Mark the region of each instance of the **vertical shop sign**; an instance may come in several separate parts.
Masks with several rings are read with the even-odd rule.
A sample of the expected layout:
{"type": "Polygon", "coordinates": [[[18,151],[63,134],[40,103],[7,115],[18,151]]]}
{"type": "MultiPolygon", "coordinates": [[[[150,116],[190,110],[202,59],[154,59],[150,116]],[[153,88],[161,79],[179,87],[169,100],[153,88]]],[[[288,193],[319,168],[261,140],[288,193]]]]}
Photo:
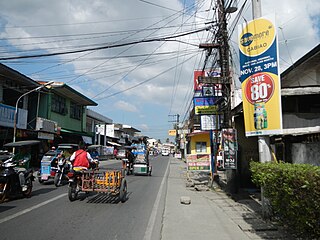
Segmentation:
{"type": "Polygon", "coordinates": [[[236,129],[230,128],[226,128],[228,129],[222,129],[222,147],[223,151],[224,167],[226,169],[237,169],[237,143],[236,139],[237,139],[236,129]]]}
{"type": "Polygon", "coordinates": [[[264,17],[239,25],[239,42],[240,64],[240,79],[242,86],[243,105],[246,136],[254,136],[276,134],[282,134],[282,128],[281,92],[280,79],[278,63],[278,49],[277,38],[274,15],[264,17]]]}

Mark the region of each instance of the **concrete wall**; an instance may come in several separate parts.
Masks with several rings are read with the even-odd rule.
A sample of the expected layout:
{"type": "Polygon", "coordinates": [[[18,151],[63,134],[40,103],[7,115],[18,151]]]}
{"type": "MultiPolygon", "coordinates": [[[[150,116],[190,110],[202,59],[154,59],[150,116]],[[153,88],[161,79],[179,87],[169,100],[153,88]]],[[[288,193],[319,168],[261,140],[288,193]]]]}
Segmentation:
{"type": "Polygon", "coordinates": [[[320,121],[319,114],[317,113],[308,113],[300,114],[298,113],[294,114],[290,114],[287,113],[283,114],[283,128],[300,128],[309,127],[320,126],[320,121]]]}
{"type": "Polygon", "coordinates": [[[312,143],[293,143],[292,146],[291,150],[292,154],[292,163],[305,163],[320,166],[320,154],[319,156],[320,148],[320,142],[316,142],[312,143]]]}

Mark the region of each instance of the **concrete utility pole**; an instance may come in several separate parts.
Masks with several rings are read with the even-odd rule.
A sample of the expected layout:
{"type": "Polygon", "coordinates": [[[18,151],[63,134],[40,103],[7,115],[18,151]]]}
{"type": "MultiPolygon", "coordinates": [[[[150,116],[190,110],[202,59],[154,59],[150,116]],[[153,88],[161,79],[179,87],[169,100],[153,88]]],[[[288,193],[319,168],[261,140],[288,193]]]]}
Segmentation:
{"type": "MultiPolygon", "coordinates": [[[[270,144],[270,140],[269,136],[259,136],[258,139],[259,157],[259,161],[262,162],[270,162],[271,160],[270,144]]],[[[262,16],[261,5],[261,0],[252,0],[252,11],[253,19],[259,18],[262,16]]]]}
{"type": "MultiPolygon", "coordinates": [[[[268,136],[259,136],[258,139],[259,157],[259,161],[264,163],[265,162],[269,162],[271,161],[270,142],[270,137],[268,136]]],[[[265,198],[264,195],[263,187],[261,187],[261,191],[262,209],[262,215],[267,219],[270,215],[269,204],[270,206],[268,199],[265,198]]],[[[253,19],[259,18],[262,16],[261,7],[261,1],[259,0],[252,0],[252,11],[253,19]]]]}

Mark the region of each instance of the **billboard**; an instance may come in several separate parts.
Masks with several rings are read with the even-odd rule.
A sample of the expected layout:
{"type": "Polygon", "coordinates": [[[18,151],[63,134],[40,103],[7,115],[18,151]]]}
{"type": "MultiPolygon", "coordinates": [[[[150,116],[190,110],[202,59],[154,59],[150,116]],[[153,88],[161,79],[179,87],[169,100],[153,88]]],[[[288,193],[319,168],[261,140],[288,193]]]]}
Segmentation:
{"type": "Polygon", "coordinates": [[[198,78],[201,77],[220,77],[221,73],[220,69],[213,69],[211,70],[194,70],[194,90],[197,91],[202,91],[202,88],[204,84],[198,82],[198,78]]]}
{"type": "Polygon", "coordinates": [[[281,91],[279,70],[278,63],[278,49],[276,28],[274,15],[256,19],[252,21],[239,25],[239,40],[240,66],[240,79],[242,86],[243,106],[246,136],[253,136],[277,134],[282,134],[282,128],[281,91]]]}

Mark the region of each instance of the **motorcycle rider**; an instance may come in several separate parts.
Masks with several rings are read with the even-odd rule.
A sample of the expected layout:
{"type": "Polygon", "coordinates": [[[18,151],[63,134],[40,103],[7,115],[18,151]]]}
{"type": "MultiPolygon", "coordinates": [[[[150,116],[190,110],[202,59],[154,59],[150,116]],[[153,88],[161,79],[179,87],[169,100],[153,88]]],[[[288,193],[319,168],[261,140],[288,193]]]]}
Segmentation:
{"type": "Polygon", "coordinates": [[[128,159],[130,168],[132,168],[134,160],[134,154],[133,154],[131,149],[127,149],[126,152],[126,158],[128,159]]]}
{"type": "Polygon", "coordinates": [[[95,162],[90,155],[86,150],[86,148],[85,144],[80,144],[79,149],[72,154],[70,158],[70,162],[71,162],[73,167],[80,168],[84,169],[85,170],[89,169],[91,164],[96,164],[96,160],[95,162]]]}

